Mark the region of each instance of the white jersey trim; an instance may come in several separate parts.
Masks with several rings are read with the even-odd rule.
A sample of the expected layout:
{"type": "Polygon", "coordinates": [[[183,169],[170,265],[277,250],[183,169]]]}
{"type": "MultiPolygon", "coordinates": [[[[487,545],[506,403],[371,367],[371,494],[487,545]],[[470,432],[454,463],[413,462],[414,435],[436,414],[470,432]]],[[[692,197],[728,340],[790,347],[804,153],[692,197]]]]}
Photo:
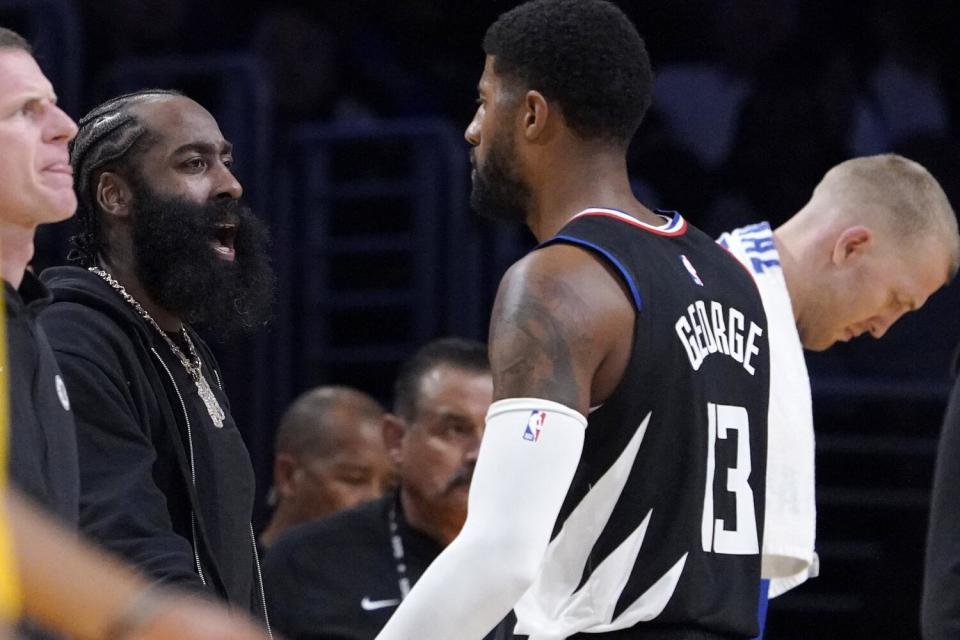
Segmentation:
{"type": "Polygon", "coordinates": [[[668,217],[662,214],[656,213],[666,221],[663,225],[656,226],[645,223],[631,215],[619,210],[595,207],[586,209],[576,214],[571,220],[586,216],[601,216],[610,217],[657,234],[671,236],[682,235],[686,230],[687,224],[684,218],[677,212],[671,212],[673,217],[668,217]]]}

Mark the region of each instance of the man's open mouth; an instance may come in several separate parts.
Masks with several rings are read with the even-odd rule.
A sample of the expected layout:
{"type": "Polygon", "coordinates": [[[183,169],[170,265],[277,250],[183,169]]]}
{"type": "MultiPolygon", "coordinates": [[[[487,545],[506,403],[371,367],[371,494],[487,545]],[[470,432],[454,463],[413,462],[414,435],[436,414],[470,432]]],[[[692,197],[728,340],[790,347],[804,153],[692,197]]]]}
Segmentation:
{"type": "Polygon", "coordinates": [[[231,261],[235,259],[235,253],[234,242],[238,226],[233,223],[220,223],[213,226],[214,233],[210,243],[215,252],[223,259],[231,261]]]}

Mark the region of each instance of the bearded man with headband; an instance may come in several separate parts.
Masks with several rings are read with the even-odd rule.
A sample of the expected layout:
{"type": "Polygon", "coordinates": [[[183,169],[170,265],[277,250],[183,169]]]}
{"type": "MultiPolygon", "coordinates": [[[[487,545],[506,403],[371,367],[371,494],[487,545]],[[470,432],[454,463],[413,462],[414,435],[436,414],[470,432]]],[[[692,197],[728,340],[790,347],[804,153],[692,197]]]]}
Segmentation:
{"type": "Polygon", "coordinates": [[[96,108],[80,121],[78,134],[71,146],[71,162],[75,175],[81,233],[75,238],[75,257],[82,266],[52,268],[41,276],[55,298],[41,318],[64,375],[76,418],[81,480],[80,528],[156,580],[215,594],[238,608],[266,613],[251,520],[254,496],[254,477],[250,458],[232,416],[215,359],[192,325],[196,323],[221,337],[262,326],[270,311],[273,277],[266,255],[266,233],[263,226],[241,202],[242,187],[231,172],[232,152],[213,117],[200,104],[172,91],[150,90],[117,97],[96,108]]]}

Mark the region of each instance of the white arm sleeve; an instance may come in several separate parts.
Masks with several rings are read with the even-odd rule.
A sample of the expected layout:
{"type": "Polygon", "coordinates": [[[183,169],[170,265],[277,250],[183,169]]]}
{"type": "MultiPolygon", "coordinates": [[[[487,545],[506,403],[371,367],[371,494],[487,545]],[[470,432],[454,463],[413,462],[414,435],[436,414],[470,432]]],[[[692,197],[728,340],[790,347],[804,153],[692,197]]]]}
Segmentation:
{"type": "Polygon", "coordinates": [[[526,398],[501,400],[491,405],[469,493],[467,521],[459,535],[430,566],[378,636],[376,640],[480,640],[503,619],[536,578],[558,514],[580,460],[587,420],[578,412],[553,401],[526,398]]]}

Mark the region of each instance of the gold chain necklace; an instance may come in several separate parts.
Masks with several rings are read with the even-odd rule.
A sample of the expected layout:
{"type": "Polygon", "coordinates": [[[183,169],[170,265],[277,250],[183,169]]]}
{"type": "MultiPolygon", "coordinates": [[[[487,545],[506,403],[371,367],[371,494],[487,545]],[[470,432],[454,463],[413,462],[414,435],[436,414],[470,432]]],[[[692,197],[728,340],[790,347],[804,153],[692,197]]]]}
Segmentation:
{"type": "Polygon", "coordinates": [[[192,379],[212,421],[217,428],[222,428],[224,423],[225,415],[210,386],[202,372],[202,362],[184,325],[181,325],[181,334],[190,353],[189,359],[184,353],[162,329],[138,301],[129,294],[122,285],[113,278],[109,273],[98,267],[94,266],[87,269],[103,279],[120,294],[122,298],[134,308],[142,318],[158,332],[181,363],[192,379]]]}

